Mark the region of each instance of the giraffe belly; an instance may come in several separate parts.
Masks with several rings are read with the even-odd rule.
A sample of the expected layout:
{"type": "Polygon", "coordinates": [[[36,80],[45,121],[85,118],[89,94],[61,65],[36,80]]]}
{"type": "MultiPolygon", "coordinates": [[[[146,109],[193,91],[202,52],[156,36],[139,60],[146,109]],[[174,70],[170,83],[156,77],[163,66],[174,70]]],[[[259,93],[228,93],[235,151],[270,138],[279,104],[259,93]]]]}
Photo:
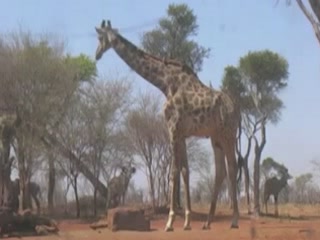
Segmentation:
{"type": "Polygon", "coordinates": [[[185,119],[183,122],[183,130],[185,137],[195,136],[196,137],[206,137],[214,135],[214,128],[211,121],[206,122],[202,123],[195,121],[197,120],[191,119],[185,119]]]}

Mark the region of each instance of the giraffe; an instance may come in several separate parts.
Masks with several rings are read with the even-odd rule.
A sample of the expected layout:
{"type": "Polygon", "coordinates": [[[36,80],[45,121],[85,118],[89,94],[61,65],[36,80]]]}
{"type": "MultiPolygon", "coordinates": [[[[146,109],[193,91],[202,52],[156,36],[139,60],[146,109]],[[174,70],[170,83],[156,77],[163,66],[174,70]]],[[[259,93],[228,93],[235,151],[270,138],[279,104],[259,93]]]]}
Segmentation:
{"type": "Polygon", "coordinates": [[[189,170],[186,149],[186,138],[193,136],[200,137],[210,137],[212,146],[214,150],[214,154],[216,166],[215,186],[207,220],[202,229],[209,229],[216,206],[218,194],[220,191],[222,182],[226,176],[226,165],[224,161],[226,156],[229,176],[231,181],[233,208],[232,228],[237,228],[239,215],[236,188],[236,178],[237,166],[235,152],[236,138],[240,113],[233,101],[225,92],[215,90],[204,85],[190,67],[178,61],[170,59],[162,59],[147,53],[137,47],[129,41],[119,34],[117,30],[112,28],[110,20],[106,26],[105,20],[103,20],[100,27],[94,27],[98,35],[99,44],[97,48],[95,57],[98,62],[106,51],[112,48],[124,62],[143,78],[161,91],[166,97],[166,101],[163,110],[169,133],[169,139],[173,155],[171,164],[170,181],[170,209],[167,222],[165,227],[165,231],[173,231],[173,225],[176,213],[176,202],[175,195],[179,173],[181,173],[183,179],[185,204],[185,220],[183,230],[191,230],[190,220],[191,210],[189,183],[189,170]]]}
{"type": "Polygon", "coordinates": [[[107,210],[110,206],[112,208],[117,206],[121,203],[123,206],[124,204],[125,196],[130,180],[132,176],[136,171],[137,170],[133,167],[130,168],[126,167],[121,167],[122,171],[121,171],[120,175],[114,177],[109,181],[108,185],[109,191],[107,203],[107,210]]]}
{"type": "Polygon", "coordinates": [[[273,177],[266,180],[264,186],[264,202],[266,214],[268,214],[267,206],[267,202],[268,202],[270,196],[272,195],[274,196],[275,208],[275,216],[277,216],[279,215],[278,210],[278,196],[282,189],[287,185],[287,181],[293,177],[289,174],[287,169],[281,171],[281,177],[279,180],[277,177],[273,177]]]}
{"type": "MultiPolygon", "coordinates": [[[[40,187],[36,182],[30,181],[28,184],[30,195],[34,201],[36,205],[37,209],[37,214],[40,214],[40,206],[41,192],[40,187]]],[[[14,195],[14,199],[17,199],[20,194],[20,180],[21,179],[17,178],[13,181],[12,180],[12,184],[13,190],[12,188],[14,195]]],[[[16,207],[20,208],[19,207],[19,199],[17,205],[16,207]]]]}

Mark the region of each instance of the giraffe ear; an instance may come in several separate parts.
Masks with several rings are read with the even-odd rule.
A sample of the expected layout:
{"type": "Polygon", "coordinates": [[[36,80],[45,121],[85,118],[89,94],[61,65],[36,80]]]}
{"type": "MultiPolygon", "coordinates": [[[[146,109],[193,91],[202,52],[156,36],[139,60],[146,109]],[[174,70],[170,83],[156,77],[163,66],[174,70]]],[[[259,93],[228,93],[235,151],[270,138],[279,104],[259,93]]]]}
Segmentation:
{"type": "Polygon", "coordinates": [[[111,21],[109,19],[107,22],[108,27],[111,29],[112,28],[111,21]]]}
{"type": "Polygon", "coordinates": [[[101,24],[101,28],[104,28],[105,26],[105,20],[102,20],[101,24]]]}

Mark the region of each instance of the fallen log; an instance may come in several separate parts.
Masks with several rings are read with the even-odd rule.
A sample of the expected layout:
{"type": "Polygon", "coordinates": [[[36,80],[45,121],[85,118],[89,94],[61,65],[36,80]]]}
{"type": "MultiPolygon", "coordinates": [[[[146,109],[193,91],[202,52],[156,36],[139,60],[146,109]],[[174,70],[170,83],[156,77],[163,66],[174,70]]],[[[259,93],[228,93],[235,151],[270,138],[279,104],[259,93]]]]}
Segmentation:
{"type": "Polygon", "coordinates": [[[0,209],[0,236],[18,236],[23,237],[21,236],[40,235],[45,235],[54,234],[59,231],[57,224],[54,220],[41,216],[36,215],[32,213],[29,209],[24,211],[20,213],[15,213],[7,209],[0,209]]]}

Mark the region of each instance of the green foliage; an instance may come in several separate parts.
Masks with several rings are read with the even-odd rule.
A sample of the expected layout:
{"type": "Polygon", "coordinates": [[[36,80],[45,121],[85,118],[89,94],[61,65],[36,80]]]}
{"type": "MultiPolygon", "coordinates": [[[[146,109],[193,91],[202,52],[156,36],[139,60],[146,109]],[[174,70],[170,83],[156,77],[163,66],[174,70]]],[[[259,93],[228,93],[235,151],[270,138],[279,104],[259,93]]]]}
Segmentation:
{"type": "Polygon", "coordinates": [[[95,62],[86,55],[85,54],[81,54],[77,56],[73,56],[67,55],[65,59],[66,64],[72,67],[76,70],[77,74],[76,75],[77,81],[89,81],[93,79],[97,74],[97,71],[95,62]]]}
{"type": "Polygon", "coordinates": [[[255,91],[263,95],[267,95],[275,93],[287,86],[288,70],[288,64],[287,60],[282,57],[278,54],[265,49],[264,51],[249,52],[246,56],[240,58],[239,67],[243,76],[248,82],[248,84],[251,84],[255,86],[254,92],[255,91]]]}
{"type": "Polygon", "coordinates": [[[222,83],[222,89],[230,91],[230,93],[234,96],[238,98],[239,97],[245,92],[245,87],[242,81],[242,77],[240,72],[238,68],[235,67],[230,65],[230,66],[225,67],[224,71],[224,75],[222,83]]]}
{"type": "Polygon", "coordinates": [[[287,86],[288,72],[288,62],[281,56],[268,50],[251,52],[240,58],[238,67],[228,66],[225,69],[225,73],[222,82],[222,89],[229,91],[233,97],[237,99],[240,105],[242,112],[253,117],[258,120],[266,116],[272,123],[276,123],[280,118],[281,111],[283,107],[283,103],[277,95],[279,92],[287,86]]]}
{"type": "Polygon", "coordinates": [[[167,10],[167,17],[163,18],[159,21],[159,25],[155,29],[145,33],[142,38],[142,47],[148,52],[163,58],[167,58],[176,59],[185,63],[196,72],[202,71],[201,70],[204,58],[209,57],[210,49],[201,46],[190,38],[197,35],[198,25],[196,16],[190,8],[185,4],[170,4],[167,10]]]}
{"type": "Polygon", "coordinates": [[[308,183],[310,183],[312,181],[313,175],[310,173],[305,173],[307,174],[303,174],[295,178],[295,183],[298,189],[304,189],[308,183]]]}

